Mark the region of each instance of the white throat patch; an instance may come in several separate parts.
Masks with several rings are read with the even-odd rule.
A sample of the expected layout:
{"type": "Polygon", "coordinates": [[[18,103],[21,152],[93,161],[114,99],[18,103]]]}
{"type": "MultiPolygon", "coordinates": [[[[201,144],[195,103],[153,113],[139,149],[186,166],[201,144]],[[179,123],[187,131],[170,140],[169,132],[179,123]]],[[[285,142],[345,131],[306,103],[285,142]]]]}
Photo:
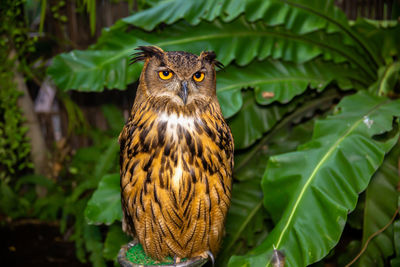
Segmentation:
{"type": "Polygon", "coordinates": [[[179,125],[184,128],[189,129],[193,128],[194,126],[194,122],[195,118],[191,117],[183,116],[182,115],[178,116],[176,114],[172,114],[168,115],[167,113],[163,113],[159,116],[158,120],[160,121],[164,121],[168,122],[168,128],[174,128],[178,126],[176,125],[179,125]]]}

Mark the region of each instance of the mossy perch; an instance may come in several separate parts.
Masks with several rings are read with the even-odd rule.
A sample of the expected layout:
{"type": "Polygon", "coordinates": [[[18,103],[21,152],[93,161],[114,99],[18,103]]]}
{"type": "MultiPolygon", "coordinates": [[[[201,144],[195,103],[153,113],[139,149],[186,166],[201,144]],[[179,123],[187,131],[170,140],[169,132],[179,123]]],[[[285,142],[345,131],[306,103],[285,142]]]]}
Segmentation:
{"type": "Polygon", "coordinates": [[[135,242],[135,243],[132,242],[123,246],[122,246],[119,252],[118,257],[118,261],[122,267],[130,267],[149,266],[158,267],[156,266],[165,267],[171,266],[184,267],[198,267],[202,266],[209,260],[201,257],[197,257],[190,259],[182,259],[180,263],[174,264],[174,261],[172,257],[167,257],[166,261],[162,262],[159,262],[153,259],[146,255],[142,247],[139,243],[135,242]]]}

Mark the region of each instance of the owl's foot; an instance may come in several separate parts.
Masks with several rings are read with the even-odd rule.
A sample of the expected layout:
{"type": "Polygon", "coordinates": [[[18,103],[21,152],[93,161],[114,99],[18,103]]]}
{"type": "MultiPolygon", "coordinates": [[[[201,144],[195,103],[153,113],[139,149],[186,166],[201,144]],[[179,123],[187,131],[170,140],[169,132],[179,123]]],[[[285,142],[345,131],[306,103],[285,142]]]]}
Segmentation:
{"type": "Polygon", "coordinates": [[[211,251],[207,250],[207,251],[202,252],[204,253],[199,254],[200,257],[211,260],[212,266],[214,267],[215,260],[213,255],[211,251]]]}
{"type": "Polygon", "coordinates": [[[175,265],[181,262],[181,258],[176,255],[174,257],[174,265],[175,265]]]}

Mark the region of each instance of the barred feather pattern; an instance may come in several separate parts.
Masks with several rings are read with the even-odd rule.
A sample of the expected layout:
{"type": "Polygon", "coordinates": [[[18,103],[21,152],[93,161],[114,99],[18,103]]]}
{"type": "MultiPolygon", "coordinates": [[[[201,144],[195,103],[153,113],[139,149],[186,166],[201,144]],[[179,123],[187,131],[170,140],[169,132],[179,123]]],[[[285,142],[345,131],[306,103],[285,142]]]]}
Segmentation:
{"type": "Polygon", "coordinates": [[[224,232],[224,223],[230,204],[233,162],[233,139],[229,128],[222,115],[217,100],[207,103],[195,101],[183,109],[162,98],[149,98],[144,101],[134,104],[130,118],[123,129],[119,138],[121,149],[120,159],[121,169],[121,195],[124,218],[123,222],[125,231],[138,238],[148,256],[162,261],[168,255],[182,258],[199,256],[207,250],[217,255],[224,232]]]}

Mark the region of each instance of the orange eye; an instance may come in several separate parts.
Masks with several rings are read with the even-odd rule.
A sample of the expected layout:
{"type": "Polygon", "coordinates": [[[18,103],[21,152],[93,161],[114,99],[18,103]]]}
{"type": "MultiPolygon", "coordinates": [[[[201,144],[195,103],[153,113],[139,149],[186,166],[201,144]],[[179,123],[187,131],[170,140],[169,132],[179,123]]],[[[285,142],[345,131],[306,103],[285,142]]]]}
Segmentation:
{"type": "Polygon", "coordinates": [[[193,75],[193,79],[197,82],[201,82],[204,78],[204,76],[205,76],[203,72],[197,72],[193,75]]]}
{"type": "Polygon", "coordinates": [[[164,80],[166,80],[170,79],[173,75],[174,74],[170,71],[159,71],[158,73],[160,78],[164,80]]]}

